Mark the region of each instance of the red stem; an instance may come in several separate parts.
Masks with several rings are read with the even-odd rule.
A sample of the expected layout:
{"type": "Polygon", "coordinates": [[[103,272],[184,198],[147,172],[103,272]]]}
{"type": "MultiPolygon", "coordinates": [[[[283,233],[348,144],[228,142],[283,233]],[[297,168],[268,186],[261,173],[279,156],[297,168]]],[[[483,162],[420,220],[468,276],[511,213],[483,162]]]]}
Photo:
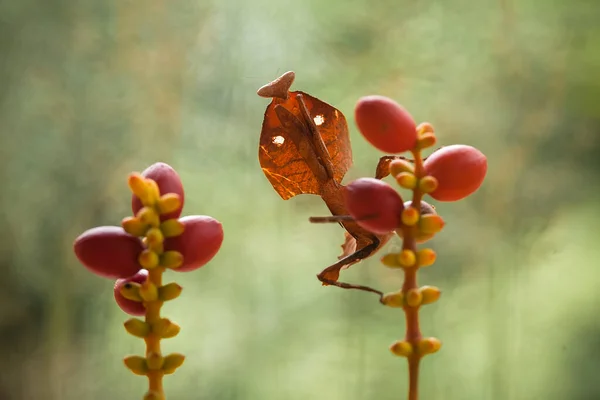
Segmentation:
{"type": "MultiPolygon", "coordinates": [[[[413,346],[413,352],[408,358],[409,382],[408,400],[418,400],[418,384],[420,360],[421,356],[416,350],[422,338],[419,321],[419,306],[413,307],[406,305],[403,308],[405,313],[406,323],[406,332],[404,340],[413,346]]],[[[404,281],[402,289],[403,293],[407,293],[410,289],[418,289],[417,277],[418,265],[404,269],[404,281]]],[[[403,238],[403,250],[412,250],[416,255],[417,249],[415,237],[417,233],[417,226],[404,227],[403,238]]],[[[423,161],[419,151],[413,151],[415,174],[416,178],[421,178],[424,174],[423,161]]],[[[421,201],[423,194],[417,187],[413,192],[413,197],[411,206],[420,211],[421,207],[421,201]]]]}

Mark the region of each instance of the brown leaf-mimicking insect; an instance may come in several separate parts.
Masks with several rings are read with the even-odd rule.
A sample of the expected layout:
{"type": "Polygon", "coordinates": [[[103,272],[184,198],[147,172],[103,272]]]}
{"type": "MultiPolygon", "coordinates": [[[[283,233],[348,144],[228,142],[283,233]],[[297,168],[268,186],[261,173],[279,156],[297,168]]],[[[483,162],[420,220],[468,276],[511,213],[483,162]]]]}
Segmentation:
{"type": "MultiPolygon", "coordinates": [[[[264,173],[278,194],[285,200],[300,194],[315,194],[321,197],[334,217],[310,218],[314,222],[336,221],[346,230],[343,254],[338,257],[338,261],[323,270],[316,276],[325,285],[334,285],[342,288],[364,290],[382,295],[380,291],[364,286],[338,282],[340,271],[372,255],[391,238],[393,234],[377,235],[363,229],[349,216],[344,204],[344,194],[345,186],[340,183],[352,164],[352,154],[346,119],[340,111],[328,104],[301,91],[288,91],[295,77],[295,73],[290,70],[274,81],[260,88],[257,92],[259,96],[273,99],[265,111],[260,140],[259,161],[264,173]]],[[[376,178],[381,179],[389,174],[389,163],[397,156],[386,156],[381,158],[377,167],[376,178]]]]}

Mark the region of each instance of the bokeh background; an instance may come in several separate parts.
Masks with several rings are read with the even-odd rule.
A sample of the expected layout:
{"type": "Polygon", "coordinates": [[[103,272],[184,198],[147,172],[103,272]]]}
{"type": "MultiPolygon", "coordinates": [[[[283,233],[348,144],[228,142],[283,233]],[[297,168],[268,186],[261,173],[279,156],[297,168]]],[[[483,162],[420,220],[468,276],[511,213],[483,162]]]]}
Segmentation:
{"type": "MultiPolygon", "coordinates": [[[[144,1],[2,0],[0,4],[0,219],[0,400],[141,399],[147,382],[124,369],[122,356],[143,353],[143,341],[127,335],[121,324],[128,318],[113,302],[112,283],[87,272],[71,253],[74,237],[95,225],[116,225],[130,213],[127,174],[162,160],[179,170],[187,192],[185,214],[207,214],[222,220],[226,237],[222,250],[210,264],[193,273],[167,275],[185,287],[181,298],[165,306],[165,314],[182,325],[180,336],[163,342],[165,350],[186,353],[185,366],[164,380],[169,399],[253,400],[286,399],[405,399],[407,376],[405,361],[391,356],[387,346],[404,335],[403,312],[381,306],[374,295],[320,286],[314,275],[337,258],[344,234],[337,225],[310,225],[308,216],[328,214],[316,195],[281,201],[260,170],[257,157],[261,121],[268,101],[255,95],[256,89],[290,69],[298,74],[293,88],[305,91],[337,107],[348,116],[355,163],[345,180],[372,175],[380,153],[366,144],[355,128],[351,112],[358,97],[376,93],[392,97],[410,109],[417,120],[434,123],[441,145],[466,142],[488,155],[489,171],[484,187],[461,203],[436,203],[448,226],[431,244],[438,253],[438,262],[420,274],[420,283],[439,286],[444,292],[439,302],[422,310],[422,333],[442,339],[443,351],[423,361],[421,383],[422,399],[600,400],[600,245],[600,181],[600,3],[596,0],[386,0],[271,1],[151,0],[144,1]]],[[[385,269],[375,257],[345,271],[342,278],[390,291],[401,287],[401,274],[385,269]]],[[[397,239],[386,248],[398,249],[397,239]]]]}

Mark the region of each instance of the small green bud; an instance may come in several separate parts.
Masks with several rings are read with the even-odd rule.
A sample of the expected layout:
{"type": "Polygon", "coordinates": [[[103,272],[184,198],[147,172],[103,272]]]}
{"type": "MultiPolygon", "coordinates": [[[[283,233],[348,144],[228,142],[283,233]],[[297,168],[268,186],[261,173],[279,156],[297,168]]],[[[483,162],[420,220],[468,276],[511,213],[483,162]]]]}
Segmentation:
{"type": "Polygon", "coordinates": [[[160,225],[160,221],[158,213],[151,207],[146,206],[141,208],[135,216],[140,219],[142,223],[148,226],[154,227],[158,227],[160,225]]]}
{"type": "Polygon", "coordinates": [[[148,281],[143,284],[142,284],[140,288],[139,293],[142,299],[147,302],[156,301],[158,298],[158,290],[156,286],[152,282],[148,281]]]}
{"type": "Polygon", "coordinates": [[[406,294],[406,303],[411,307],[417,307],[421,305],[422,299],[422,295],[419,289],[410,289],[406,294]]]}
{"type": "Polygon", "coordinates": [[[401,216],[402,223],[407,226],[412,226],[416,225],[419,221],[420,213],[415,207],[409,206],[402,211],[401,216]]]}
{"type": "Polygon", "coordinates": [[[182,292],[182,288],[179,284],[175,283],[169,283],[169,284],[162,286],[158,289],[158,296],[161,301],[167,301],[172,300],[180,296],[181,292],[182,292]]]}
{"type": "Polygon", "coordinates": [[[174,337],[180,332],[180,326],[177,324],[166,318],[163,318],[152,324],[152,331],[163,339],[166,339],[174,337]]]}
{"type": "Polygon", "coordinates": [[[423,149],[431,147],[437,142],[436,136],[431,132],[429,132],[425,133],[425,132],[419,136],[417,145],[419,149],[423,149]]]}
{"type": "Polygon", "coordinates": [[[440,232],[443,228],[445,224],[444,220],[439,215],[435,214],[428,215],[423,215],[419,223],[419,232],[422,234],[434,234],[440,232]]]}
{"type": "Polygon", "coordinates": [[[393,268],[396,267],[401,267],[399,256],[399,254],[395,253],[391,253],[384,255],[381,259],[381,261],[385,266],[393,268]]]}
{"type": "Polygon", "coordinates": [[[148,367],[146,363],[146,359],[142,357],[131,355],[133,356],[128,356],[123,359],[124,363],[126,367],[136,375],[146,375],[147,371],[148,371],[148,367]]]}
{"type": "Polygon", "coordinates": [[[140,295],[139,292],[141,286],[139,283],[133,282],[127,282],[121,287],[120,292],[122,296],[129,300],[133,301],[142,302],[143,300],[140,295]]]}
{"type": "Polygon", "coordinates": [[[158,254],[154,251],[150,249],[145,249],[139,254],[138,259],[139,264],[144,268],[149,270],[155,268],[159,263],[159,258],[158,254]]]}
{"type": "Polygon", "coordinates": [[[422,304],[430,304],[436,302],[439,298],[441,294],[441,292],[439,288],[432,286],[424,286],[420,288],[420,291],[422,295],[422,304]]]}
{"type": "Polygon", "coordinates": [[[163,253],[160,257],[160,265],[166,268],[175,269],[183,264],[183,255],[177,251],[171,250],[163,253]]]}
{"type": "Polygon", "coordinates": [[[127,217],[122,220],[121,225],[126,232],[134,236],[140,237],[145,235],[148,227],[137,217],[127,217]]]}
{"type": "Polygon", "coordinates": [[[431,337],[429,338],[425,338],[420,341],[418,345],[418,351],[421,356],[434,353],[440,350],[441,346],[441,342],[437,338],[431,337]]]}
{"type": "Polygon", "coordinates": [[[179,195],[175,193],[169,193],[162,195],[159,199],[157,204],[160,214],[167,214],[176,211],[181,205],[181,199],[179,195]]]}
{"type": "Polygon", "coordinates": [[[414,173],[414,167],[412,164],[405,160],[401,159],[398,159],[391,162],[389,167],[390,169],[390,174],[393,178],[400,174],[406,172],[410,173],[414,173]]]}
{"type": "Polygon", "coordinates": [[[184,230],[184,224],[177,219],[173,218],[175,219],[170,219],[165,221],[160,224],[160,229],[165,237],[174,237],[178,236],[182,234],[184,230]]]}
{"type": "Polygon", "coordinates": [[[413,346],[409,343],[405,341],[397,341],[390,346],[390,351],[394,354],[398,356],[405,357],[409,357],[413,352],[413,346]]]}
{"type": "Polygon", "coordinates": [[[400,266],[408,268],[414,266],[416,262],[416,257],[415,252],[409,249],[405,249],[400,252],[399,257],[398,255],[400,266]]]}
{"type": "Polygon", "coordinates": [[[176,353],[172,353],[165,357],[162,368],[164,374],[170,374],[174,373],[176,369],[180,367],[183,363],[186,357],[182,354],[176,353]]]}
{"type": "Polygon", "coordinates": [[[399,308],[403,307],[404,303],[404,295],[400,289],[399,291],[391,292],[384,295],[381,300],[382,303],[390,307],[399,308]]]}
{"type": "Polygon", "coordinates": [[[131,318],[124,323],[124,326],[128,333],[134,336],[142,338],[146,337],[150,331],[150,325],[143,321],[139,319],[135,318],[131,318]]]}

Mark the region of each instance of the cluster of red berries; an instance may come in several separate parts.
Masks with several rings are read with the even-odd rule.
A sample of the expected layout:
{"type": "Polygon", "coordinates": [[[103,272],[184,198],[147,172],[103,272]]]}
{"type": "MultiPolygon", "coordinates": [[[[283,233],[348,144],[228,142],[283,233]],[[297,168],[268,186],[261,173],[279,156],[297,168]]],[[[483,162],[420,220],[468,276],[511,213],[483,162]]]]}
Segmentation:
{"type": "MultiPolygon", "coordinates": [[[[420,195],[427,194],[439,201],[456,201],[464,198],[475,192],[481,186],[487,171],[487,161],[485,155],[475,148],[467,145],[449,145],[434,152],[422,162],[412,163],[405,159],[398,158],[389,165],[390,173],[403,188],[419,191],[420,195]]],[[[410,206],[412,202],[403,202],[400,194],[384,181],[372,178],[360,178],[350,183],[346,189],[346,205],[352,217],[364,228],[374,233],[383,234],[395,231],[401,234],[403,225],[413,225],[408,221],[413,221],[421,215],[418,241],[423,241],[434,235],[430,231],[439,231],[441,222],[430,205],[421,201],[421,211],[411,210],[410,206]]],[[[426,122],[417,126],[412,116],[401,106],[391,99],[383,96],[374,95],[360,98],[355,108],[355,121],[360,131],[367,141],[380,150],[389,154],[395,154],[411,151],[415,157],[420,157],[420,150],[435,145],[436,139],[432,126],[426,122]]]]}
{"type": "MultiPolygon", "coordinates": [[[[180,177],[172,167],[164,163],[155,163],[140,174],[134,173],[129,176],[128,184],[132,192],[132,209],[134,216],[122,219],[121,227],[115,226],[103,226],[90,229],[79,236],[74,242],[74,251],[80,262],[92,272],[100,276],[115,279],[114,294],[116,302],[122,310],[131,315],[137,316],[145,314],[147,302],[139,293],[140,288],[148,281],[149,271],[159,268],[183,272],[191,271],[201,267],[210,261],[219,250],[223,240],[223,231],[221,223],[212,217],[196,215],[179,218],[184,205],[184,191],[180,177]]],[[[156,288],[163,291],[164,299],[172,299],[175,293],[179,294],[181,287],[175,283],[156,288]]]]}

